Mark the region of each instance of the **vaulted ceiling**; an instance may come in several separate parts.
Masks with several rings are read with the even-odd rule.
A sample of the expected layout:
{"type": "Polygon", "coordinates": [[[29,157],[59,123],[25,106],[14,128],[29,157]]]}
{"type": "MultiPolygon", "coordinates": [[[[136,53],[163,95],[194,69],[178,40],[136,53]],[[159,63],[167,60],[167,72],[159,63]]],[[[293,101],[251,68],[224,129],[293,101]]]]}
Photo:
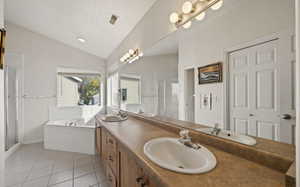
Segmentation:
{"type": "Polygon", "coordinates": [[[5,0],[5,17],[6,21],[22,26],[27,29],[41,34],[64,43],[68,45],[82,50],[102,58],[107,58],[129,33],[142,18],[148,10],[149,10],[156,0],[5,0]],[[117,15],[119,18],[115,25],[111,25],[109,21],[112,14],[117,15]],[[77,40],[78,37],[84,38],[86,42],[82,43],[77,40]]]}

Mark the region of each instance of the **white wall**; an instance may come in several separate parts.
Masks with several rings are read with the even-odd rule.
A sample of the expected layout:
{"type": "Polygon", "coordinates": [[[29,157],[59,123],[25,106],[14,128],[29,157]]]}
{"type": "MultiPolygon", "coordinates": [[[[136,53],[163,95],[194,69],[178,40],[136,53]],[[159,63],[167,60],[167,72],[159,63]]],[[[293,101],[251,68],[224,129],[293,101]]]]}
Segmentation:
{"type": "MultiPolygon", "coordinates": [[[[231,48],[267,35],[285,30],[293,30],[294,26],[294,19],[293,0],[266,0],[256,1],[242,0],[233,6],[225,0],[223,8],[216,12],[219,14],[213,17],[208,16],[206,20],[200,24],[195,23],[190,30],[180,32],[179,37],[179,78],[182,88],[184,77],[184,69],[192,67],[196,68],[218,62],[226,62],[226,58],[225,51],[231,48]]],[[[195,81],[195,121],[198,123],[212,126],[216,123],[223,124],[225,128],[224,122],[226,113],[224,108],[226,97],[224,87],[224,83],[201,85],[198,84],[198,74],[196,70],[195,81]],[[213,93],[213,110],[200,109],[200,94],[213,93]]],[[[180,102],[180,118],[184,120],[184,102],[180,102]]],[[[180,101],[184,101],[184,95],[182,91],[182,96],[180,101]]]]}
{"type": "Polygon", "coordinates": [[[296,162],[297,166],[296,167],[297,173],[296,177],[297,181],[297,187],[300,187],[300,0],[296,0],[296,46],[297,44],[296,49],[297,49],[296,54],[297,58],[296,62],[297,69],[296,73],[297,77],[297,114],[296,121],[297,119],[296,132],[296,162]]]}
{"type": "MultiPolygon", "coordinates": [[[[4,184],[3,176],[4,162],[5,147],[4,144],[4,74],[3,70],[0,70],[0,186],[3,186],[4,184]]],[[[0,0],[0,28],[3,28],[4,26],[4,0],[0,0]]]]}
{"type": "Polygon", "coordinates": [[[24,99],[24,120],[23,124],[24,128],[24,132],[23,143],[29,143],[43,140],[43,131],[42,124],[48,120],[48,108],[56,105],[56,101],[57,79],[56,74],[58,69],[63,67],[68,68],[72,68],[86,70],[96,70],[104,74],[105,72],[105,64],[104,60],[92,55],[86,53],[74,48],[69,47],[61,43],[30,31],[18,26],[8,23],[7,34],[7,53],[13,53],[22,54],[24,57],[24,94],[30,97],[37,97],[41,96],[47,98],[40,99],[30,98],[24,99]]]}
{"type": "MultiPolygon", "coordinates": [[[[241,0],[226,0],[223,7],[218,11],[209,10],[206,19],[202,22],[193,22],[192,28],[187,30],[180,29],[178,32],[179,40],[179,63],[180,99],[180,119],[184,119],[184,95],[183,90],[184,86],[183,81],[183,73],[185,68],[198,67],[208,64],[220,61],[224,61],[224,50],[249,41],[277,32],[288,29],[293,29],[294,21],[294,0],[263,0],[259,1],[241,0]]],[[[129,48],[139,47],[145,52],[150,46],[175,30],[168,20],[169,14],[174,11],[179,10],[183,1],[179,0],[175,0],[171,2],[166,0],[158,0],[141,21],[122,43],[112,54],[108,60],[108,71],[112,71],[118,68],[119,63],[118,60],[129,48]]],[[[212,125],[217,122],[224,125],[225,112],[224,107],[225,99],[224,84],[218,84],[199,86],[197,82],[197,74],[195,80],[196,87],[195,88],[196,95],[195,102],[195,118],[196,122],[208,125],[212,125]],[[208,92],[209,91],[213,93],[215,102],[214,104],[215,108],[211,111],[200,110],[199,105],[199,94],[208,92]]]]}
{"type": "Polygon", "coordinates": [[[147,12],[143,18],[123,41],[117,49],[112,53],[108,59],[108,72],[114,71],[118,68],[119,64],[119,59],[130,49],[135,48],[139,48],[143,51],[145,51],[154,45],[158,41],[172,32],[175,31],[175,27],[169,23],[169,14],[175,10],[180,9],[181,5],[186,0],[157,0],[154,4],[152,8],[147,12]]]}
{"type": "Polygon", "coordinates": [[[0,0],[0,28],[3,28],[4,26],[4,0],[0,0]]]}

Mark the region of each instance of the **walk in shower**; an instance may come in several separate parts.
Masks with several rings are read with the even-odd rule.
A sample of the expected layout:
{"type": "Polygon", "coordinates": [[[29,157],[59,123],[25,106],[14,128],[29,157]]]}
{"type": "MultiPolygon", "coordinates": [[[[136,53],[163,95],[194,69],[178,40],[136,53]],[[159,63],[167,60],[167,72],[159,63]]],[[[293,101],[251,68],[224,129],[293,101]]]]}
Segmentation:
{"type": "Polygon", "coordinates": [[[7,151],[15,145],[19,143],[19,127],[21,119],[22,108],[21,107],[22,100],[21,93],[23,76],[22,75],[23,64],[22,55],[13,54],[7,53],[5,56],[5,113],[5,150],[7,151]]]}

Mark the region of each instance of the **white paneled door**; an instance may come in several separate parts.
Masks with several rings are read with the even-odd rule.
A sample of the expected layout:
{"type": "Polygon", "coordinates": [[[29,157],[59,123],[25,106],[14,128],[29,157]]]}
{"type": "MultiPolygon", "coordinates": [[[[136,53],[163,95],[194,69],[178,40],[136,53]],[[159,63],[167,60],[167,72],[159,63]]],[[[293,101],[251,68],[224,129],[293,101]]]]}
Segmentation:
{"type": "Polygon", "coordinates": [[[294,143],[295,115],[294,86],[295,78],[294,67],[295,63],[292,52],[290,39],[283,37],[239,50],[229,53],[230,90],[230,126],[231,130],[241,133],[287,143],[294,143]]]}

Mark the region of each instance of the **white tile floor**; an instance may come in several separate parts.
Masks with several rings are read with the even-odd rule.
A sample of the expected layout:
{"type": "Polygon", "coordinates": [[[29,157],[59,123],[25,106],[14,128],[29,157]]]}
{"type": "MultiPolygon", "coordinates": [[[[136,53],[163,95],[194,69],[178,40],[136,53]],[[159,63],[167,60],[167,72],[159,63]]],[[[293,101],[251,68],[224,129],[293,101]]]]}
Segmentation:
{"type": "Polygon", "coordinates": [[[20,149],[15,152],[11,157],[6,160],[5,177],[5,181],[6,187],[46,187],[50,186],[53,187],[108,187],[103,168],[99,159],[97,156],[92,156],[83,154],[66,152],[45,150],[40,142],[39,144],[22,145],[20,149]]]}

